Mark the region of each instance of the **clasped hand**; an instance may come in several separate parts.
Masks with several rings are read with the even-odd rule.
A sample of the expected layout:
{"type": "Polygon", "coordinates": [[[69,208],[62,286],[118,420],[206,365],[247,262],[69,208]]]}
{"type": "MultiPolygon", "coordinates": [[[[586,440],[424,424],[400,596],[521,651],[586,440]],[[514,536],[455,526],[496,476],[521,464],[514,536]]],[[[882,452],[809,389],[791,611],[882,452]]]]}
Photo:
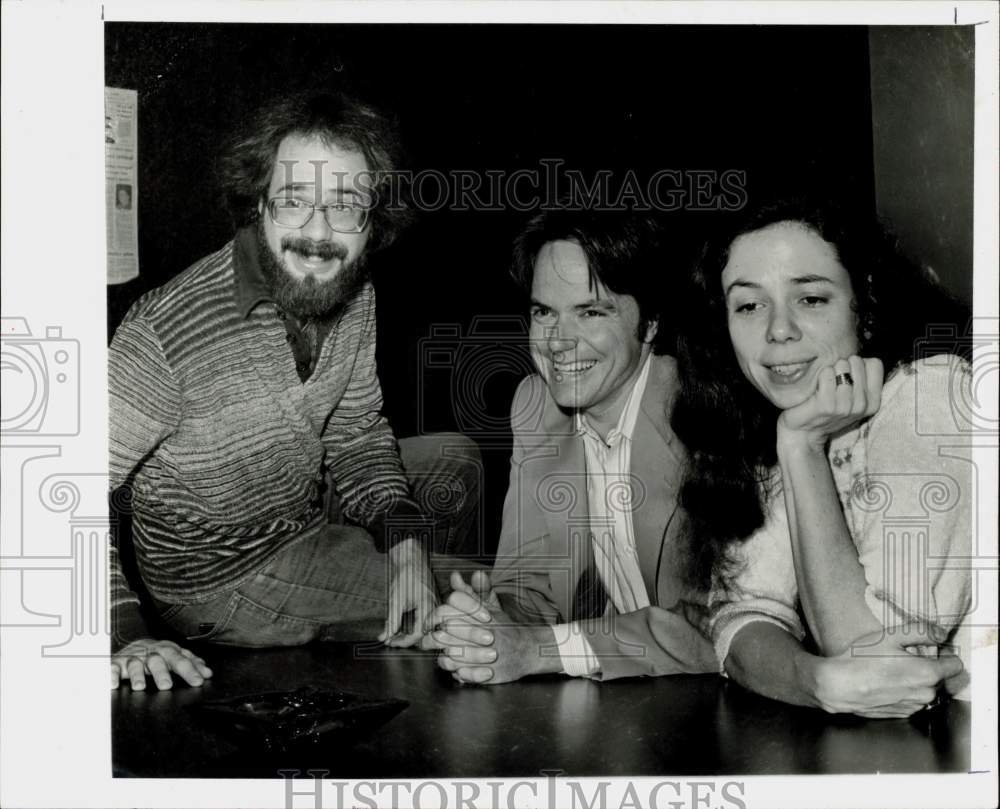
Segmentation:
{"type": "Polygon", "coordinates": [[[880,407],[884,372],[882,362],[877,358],[863,358],[855,355],[822,369],[818,372],[816,390],[803,402],[782,412],[778,420],[779,449],[783,443],[805,441],[814,449],[823,449],[829,437],[875,414],[880,407]]]}
{"type": "Polygon", "coordinates": [[[516,625],[504,611],[487,573],[477,570],[467,584],[458,571],[451,574],[452,592],[446,602],[435,610],[430,621],[434,629],[422,640],[423,649],[439,649],[438,666],[451,674],[455,680],[462,683],[493,684],[514,681],[537,670],[531,663],[539,659],[536,646],[544,641],[544,632],[549,628],[516,625]]]}

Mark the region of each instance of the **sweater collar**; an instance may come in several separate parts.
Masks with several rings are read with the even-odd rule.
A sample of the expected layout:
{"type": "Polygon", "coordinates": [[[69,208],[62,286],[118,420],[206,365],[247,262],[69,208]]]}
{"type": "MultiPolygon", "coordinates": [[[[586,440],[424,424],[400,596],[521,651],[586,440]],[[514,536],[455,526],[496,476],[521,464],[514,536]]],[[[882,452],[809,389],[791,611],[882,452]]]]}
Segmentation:
{"type": "Polygon", "coordinates": [[[235,287],[235,297],[238,310],[242,318],[247,318],[257,305],[265,301],[273,301],[273,297],[260,265],[259,245],[255,231],[256,225],[250,224],[239,229],[234,239],[233,256],[235,287]]]}

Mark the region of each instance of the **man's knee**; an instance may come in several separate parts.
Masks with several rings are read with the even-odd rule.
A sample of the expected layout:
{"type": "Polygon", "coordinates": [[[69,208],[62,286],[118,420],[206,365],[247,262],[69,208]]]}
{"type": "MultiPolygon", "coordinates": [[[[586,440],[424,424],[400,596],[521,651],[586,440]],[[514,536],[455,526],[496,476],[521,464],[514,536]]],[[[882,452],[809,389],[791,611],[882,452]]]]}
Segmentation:
{"type": "Polygon", "coordinates": [[[436,440],[444,450],[444,454],[448,457],[475,464],[481,463],[481,454],[477,443],[463,434],[456,432],[447,432],[429,435],[424,438],[436,440]]]}
{"type": "Polygon", "coordinates": [[[439,462],[453,460],[463,464],[481,465],[481,455],[477,443],[463,434],[456,432],[441,432],[398,439],[401,460],[407,472],[422,471],[437,466],[439,462]]]}
{"type": "Polygon", "coordinates": [[[441,433],[440,438],[440,445],[443,458],[449,462],[449,469],[457,487],[477,502],[481,492],[483,473],[483,464],[482,457],[478,444],[473,440],[460,433],[441,433]]]}

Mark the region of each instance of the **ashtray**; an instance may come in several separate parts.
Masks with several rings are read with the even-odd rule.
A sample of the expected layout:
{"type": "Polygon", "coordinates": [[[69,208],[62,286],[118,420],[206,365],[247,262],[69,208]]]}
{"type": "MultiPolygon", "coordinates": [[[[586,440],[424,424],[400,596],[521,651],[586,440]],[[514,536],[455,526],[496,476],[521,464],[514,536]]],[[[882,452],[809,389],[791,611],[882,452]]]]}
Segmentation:
{"type": "Polygon", "coordinates": [[[256,744],[271,749],[279,749],[334,740],[346,742],[377,728],[408,707],[409,703],[398,699],[375,699],[354,693],[311,686],[304,686],[293,690],[256,693],[223,700],[203,702],[190,706],[243,742],[256,744]]]}

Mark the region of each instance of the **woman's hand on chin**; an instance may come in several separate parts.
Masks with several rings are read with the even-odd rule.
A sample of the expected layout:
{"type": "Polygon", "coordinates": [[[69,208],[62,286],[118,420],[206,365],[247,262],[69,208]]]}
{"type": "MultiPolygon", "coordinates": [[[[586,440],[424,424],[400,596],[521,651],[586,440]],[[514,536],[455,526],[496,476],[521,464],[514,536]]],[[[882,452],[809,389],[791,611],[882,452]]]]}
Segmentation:
{"type": "Polygon", "coordinates": [[[880,407],[884,370],[879,358],[864,358],[854,355],[821,369],[818,375],[816,389],[812,395],[801,403],[782,412],[777,423],[778,450],[803,448],[823,452],[830,437],[875,414],[880,407]]]}

